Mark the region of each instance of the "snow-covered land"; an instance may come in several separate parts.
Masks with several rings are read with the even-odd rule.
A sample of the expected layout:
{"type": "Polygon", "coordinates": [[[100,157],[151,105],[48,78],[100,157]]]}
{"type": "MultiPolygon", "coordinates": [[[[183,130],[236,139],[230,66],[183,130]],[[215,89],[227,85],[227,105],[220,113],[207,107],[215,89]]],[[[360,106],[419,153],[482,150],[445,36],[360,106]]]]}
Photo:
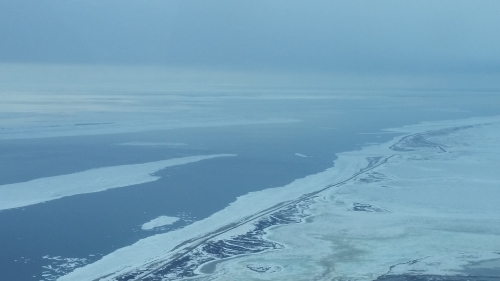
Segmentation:
{"type": "Polygon", "coordinates": [[[175,231],[152,236],[112,253],[95,262],[57,279],[61,281],[100,280],[118,280],[125,275],[130,280],[178,280],[187,277],[198,280],[373,280],[378,278],[402,275],[467,275],[466,267],[478,263],[500,259],[500,175],[497,170],[500,153],[500,118],[478,118],[463,120],[420,124],[391,130],[405,134],[385,144],[367,146],[361,150],[338,154],[335,166],[320,173],[296,180],[286,186],[250,193],[241,197],[224,209],[207,218],[175,231]]]}
{"type": "Polygon", "coordinates": [[[98,192],[114,188],[122,187],[154,181],[160,178],[152,174],[167,167],[186,164],[219,157],[235,156],[231,154],[217,154],[215,155],[209,155],[191,156],[164,160],[140,164],[124,165],[100,168],[70,174],[36,179],[31,181],[2,185],[0,187],[0,210],[21,207],[36,204],[69,196],[80,194],[98,192]]]}
{"type": "Polygon", "coordinates": [[[174,223],[180,219],[176,217],[162,216],[160,216],[148,222],[143,224],[141,227],[143,230],[150,230],[159,227],[173,224],[174,223]]]}

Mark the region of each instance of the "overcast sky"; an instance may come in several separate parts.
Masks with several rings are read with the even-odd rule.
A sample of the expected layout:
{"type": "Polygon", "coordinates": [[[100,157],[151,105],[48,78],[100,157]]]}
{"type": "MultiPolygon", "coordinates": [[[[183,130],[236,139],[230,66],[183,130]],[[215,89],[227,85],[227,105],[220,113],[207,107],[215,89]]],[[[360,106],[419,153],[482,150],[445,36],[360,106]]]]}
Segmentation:
{"type": "Polygon", "coordinates": [[[210,67],[244,69],[273,69],[354,72],[477,72],[500,72],[500,1],[421,0],[369,1],[253,0],[249,1],[225,0],[201,1],[131,0],[0,0],[0,62],[56,63],[125,64],[210,67]]]}

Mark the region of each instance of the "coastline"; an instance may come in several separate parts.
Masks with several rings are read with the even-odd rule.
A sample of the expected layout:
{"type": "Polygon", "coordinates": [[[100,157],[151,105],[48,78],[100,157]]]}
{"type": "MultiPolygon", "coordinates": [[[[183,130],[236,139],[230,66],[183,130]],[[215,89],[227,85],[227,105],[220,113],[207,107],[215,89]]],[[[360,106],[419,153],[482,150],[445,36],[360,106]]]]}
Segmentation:
{"type": "MultiPolygon", "coordinates": [[[[387,162],[388,157],[392,157],[390,163],[394,163],[409,155],[414,156],[419,153],[443,153],[439,148],[427,145],[422,152],[396,151],[390,148],[409,136],[425,131],[441,130],[453,126],[470,126],[474,124],[500,122],[498,117],[491,118],[475,118],[453,121],[427,123],[388,130],[407,133],[383,144],[371,145],[359,150],[339,154],[334,166],[320,173],[296,180],[285,186],[250,193],[240,197],[226,208],[205,219],[178,230],[149,237],[127,247],[122,248],[94,263],[78,269],[58,280],[112,280],[120,276],[130,276],[135,280],[147,277],[154,279],[156,274],[177,279],[192,277],[203,279],[208,276],[200,275],[194,276],[199,266],[230,255],[243,257],[218,264],[222,269],[216,269],[211,279],[232,277],[231,272],[241,272],[241,265],[257,259],[257,265],[249,268],[268,268],[268,270],[247,270],[246,277],[263,279],[284,278],[290,274],[297,274],[296,270],[291,271],[282,266],[270,262],[262,256],[271,255],[275,261],[283,255],[283,251],[272,251],[278,249],[286,251],[297,246],[297,241],[287,241],[287,236],[281,233],[305,224],[303,218],[308,217],[309,222],[308,226],[328,211],[327,207],[332,205],[345,211],[347,206],[341,204],[336,206],[330,197],[340,195],[335,193],[356,181],[362,175],[372,176],[369,172],[387,162]],[[212,251],[205,245],[227,247],[231,245],[240,247],[240,251],[217,252],[212,251]],[[243,239],[250,242],[267,241],[260,246],[252,247],[237,243],[243,239]],[[176,263],[178,268],[188,269],[191,273],[171,267],[176,263]],[[258,255],[243,255],[245,249],[258,255]],[[193,251],[198,258],[186,259],[193,251]],[[184,237],[192,237],[194,232],[198,235],[187,241],[184,237]],[[317,191],[329,186],[320,193],[317,191]],[[183,259],[188,263],[179,263],[183,259]]],[[[389,260],[375,268],[368,270],[373,275],[351,276],[355,279],[364,280],[373,279],[387,272],[387,267],[393,260],[389,260]]],[[[314,252],[317,257],[331,256],[331,250],[328,245],[320,252],[314,252]]],[[[302,272],[320,271],[326,277],[333,272],[326,273],[312,265],[309,269],[302,272]]],[[[365,205],[352,206],[367,210],[373,205],[366,203],[358,203],[365,205]]],[[[392,230],[387,233],[402,235],[400,231],[392,230]]],[[[386,212],[370,212],[377,213],[395,214],[389,210],[386,212]]],[[[384,208],[373,206],[379,210],[385,210],[384,208]]]]}

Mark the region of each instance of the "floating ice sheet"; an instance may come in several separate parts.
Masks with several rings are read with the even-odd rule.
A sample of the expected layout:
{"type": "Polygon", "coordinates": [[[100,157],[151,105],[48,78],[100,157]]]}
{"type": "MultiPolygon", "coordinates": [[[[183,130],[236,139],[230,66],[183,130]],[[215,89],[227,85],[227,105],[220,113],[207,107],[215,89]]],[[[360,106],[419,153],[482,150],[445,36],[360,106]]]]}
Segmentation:
{"type": "Polygon", "coordinates": [[[36,179],[31,181],[9,184],[0,186],[0,210],[15,208],[36,204],[69,196],[80,194],[98,192],[109,189],[139,184],[154,181],[160,178],[152,174],[164,168],[196,162],[219,157],[236,156],[232,154],[217,154],[213,155],[190,156],[140,164],[124,165],[100,168],[70,174],[36,179]]]}
{"type": "Polygon", "coordinates": [[[141,227],[141,229],[146,230],[150,230],[159,227],[173,224],[174,223],[180,219],[176,217],[162,216],[160,216],[148,222],[143,224],[141,227]]]}

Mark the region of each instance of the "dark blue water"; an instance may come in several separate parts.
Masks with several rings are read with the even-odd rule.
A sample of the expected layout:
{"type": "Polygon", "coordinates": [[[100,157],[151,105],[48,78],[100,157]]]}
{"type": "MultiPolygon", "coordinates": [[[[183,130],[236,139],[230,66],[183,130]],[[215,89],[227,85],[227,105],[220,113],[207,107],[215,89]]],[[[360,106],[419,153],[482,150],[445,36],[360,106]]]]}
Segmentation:
{"type": "Polygon", "coordinates": [[[171,226],[152,231],[142,231],[140,225],[161,215],[177,216],[184,214],[197,220],[205,218],[223,208],[240,196],[252,191],[285,185],[298,178],[317,173],[331,167],[336,153],[358,149],[366,143],[385,142],[396,135],[390,134],[360,134],[422,121],[500,114],[495,106],[486,106],[497,97],[489,95],[480,102],[469,101],[470,95],[455,100],[448,94],[436,95],[433,99],[408,96],[403,100],[377,99],[370,102],[361,102],[356,100],[322,101],[253,102],[246,102],[245,106],[264,111],[276,111],[278,116],[290,113],[304,122],[295,123],[183,129],[111,135],[67,137],[0,141],[0,184],[15,183],[37,178],[72,173],[93,168],[118,165],[141,163],[191,155],[233,153],[239,156],[212,159],[165,169],[156,173],[161,177],[158,181],[99,192],[68,197],[22,208],[0,211],[0,272],[3,280],[42,280],[43,265],[59,262],[41,258],[46,255],[68,258],[87,258],[91,262],[117,249],[131,244],[155,233],[169,231],[190,223],[182,219],[171,226]],[[125,142],[172,142],[189,144],[185,146],[130,146],[116,145],[125,142]],[[309,157],[297,157],[294,153],[301,153],[309,157]]]}

